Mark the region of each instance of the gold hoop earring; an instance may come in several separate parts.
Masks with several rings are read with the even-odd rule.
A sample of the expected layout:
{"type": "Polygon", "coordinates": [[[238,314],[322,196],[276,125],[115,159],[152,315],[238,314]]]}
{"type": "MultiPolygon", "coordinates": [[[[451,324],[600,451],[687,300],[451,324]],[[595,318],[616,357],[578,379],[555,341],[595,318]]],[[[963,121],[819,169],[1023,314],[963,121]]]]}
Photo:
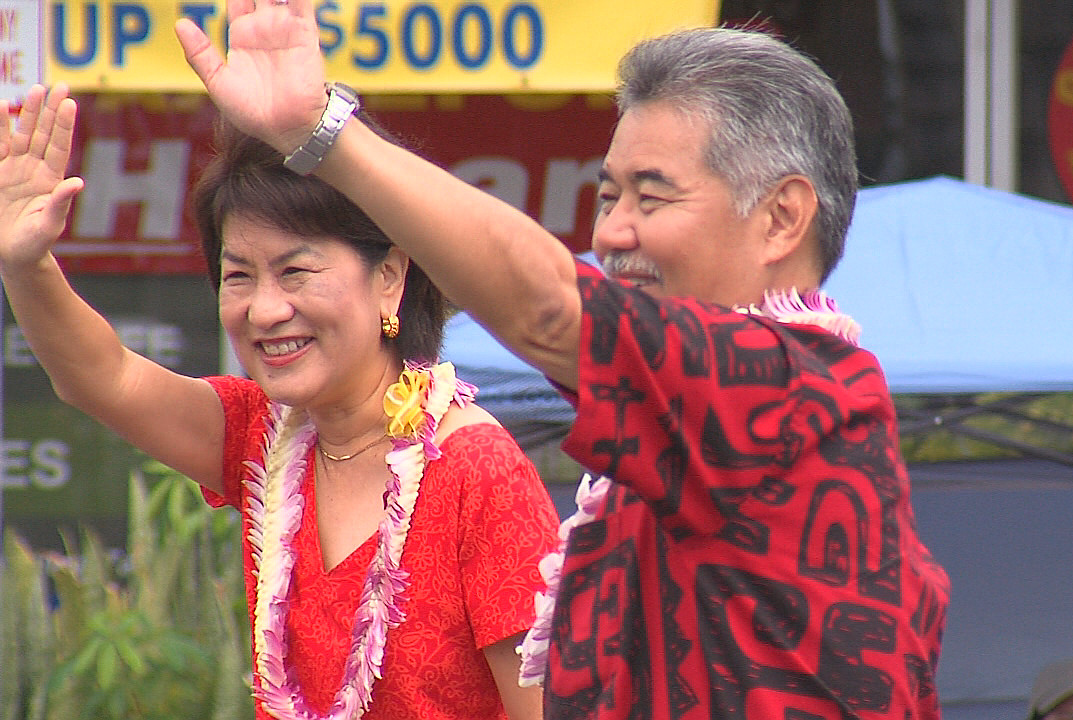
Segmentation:
{"type": "Polygon", "coordinates": [[[392,314],[390,317],[382,318],[381,328],[383,336],[389,339],[392,339],[398,336],[400,325],[399,319],[397,315],[392,314]]]}

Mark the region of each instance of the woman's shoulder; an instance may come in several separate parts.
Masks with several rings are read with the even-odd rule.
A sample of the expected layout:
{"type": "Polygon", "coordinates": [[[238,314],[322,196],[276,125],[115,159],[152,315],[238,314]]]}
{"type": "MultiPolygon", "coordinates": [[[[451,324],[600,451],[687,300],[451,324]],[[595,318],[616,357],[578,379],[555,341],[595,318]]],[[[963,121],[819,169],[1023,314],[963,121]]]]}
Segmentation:
{"type": "Polygon", "coordinates": [[[436,441],[441,451],[445,466],[470,477],[475,483],[478,477],[490,473],[494,475],[512,474],[523,470],[525,474],[532,472],[531,463],[512,435],[487,411],[473,403],[463,407],[453,406],[443,418],[437,430],[436,441]]]}
{"type": "Polygon", "coordinates": [[[239,427],[246,427],[261,423],[268,412],[269,400],[259,385],[247,378],[230,375],[204,377],[218,396],[224,411],[228,429],[238,430],[239,427]]]}
{"type": "MultiPolygon", "coordinates": [[[[501,427],[497,419],[485,409],[474,403],[470,403],[463,407],[453,403],[441,420],[437,428],[437,443],[441,445],[454,433],[463,428],[480,425],[490,425],[494,427],[501,427]]],[[[469,432],[477,431],[473,427],[469,432]]]]}
{"type": "Polygon", "coordinates": [[[253,381],[247,378],[233,375],[221,375],[217,376],[208,376],[204,378],[224,401],[245,402],[252,400],[258,402],[265,397],[263,390],[253,381]]]}

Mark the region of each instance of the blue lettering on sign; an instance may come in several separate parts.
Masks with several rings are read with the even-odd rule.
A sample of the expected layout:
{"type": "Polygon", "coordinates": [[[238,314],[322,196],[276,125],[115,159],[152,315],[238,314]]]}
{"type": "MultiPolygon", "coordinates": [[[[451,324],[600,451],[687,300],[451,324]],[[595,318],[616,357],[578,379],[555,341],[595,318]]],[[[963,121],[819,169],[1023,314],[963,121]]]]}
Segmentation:
{"type": "Polygon", "coordinates": [[[210,3],[180,3],[179,8],[180,16],[185,17],[189,19],[196,24],[198,28],[207,33],[206,21],[214,17],[217,11],[215,5],[210,3]]]}
{"type": "MultiPolygon", "coordinates": [[[[441,8],[431,2],[417,2],[398,10],[383,2],[359,2],[349,32],[338,0],[318,0],[315,12],[322,50],[328,58],[346,46],[352,66],[368,71],[383,71],[396,55],[413,71],[423,72],[448,63],[468,71],[480,71],[497,59],[516,71],[526,71],[540,62],[545,48],[544,21],[539,8],[524,0],[509,5],[497,16],[480,0],[464,2],[452,10],[441,8]]],[[[103,38],[110,34],[111,50],[108,62],[115,67],[123,66],[131,47],[147,42],[154,28],[148,5],[129,0],[111,5],[106,19],[101,17],[102,3],[84,2],[77,25],[70,12],[70,3],[54,1],[51,8],[51,54],[57,63],[74,69],[96,63],[103,38]]],[[[204,0],[180,0],[177,7],[181,17],[188,18],[204,31],[218,13],[217,3],[204,0]]],[[[225,26],[223,40],[226,48],[227,35],[225,26]]]]}
{"type": "Polygon", "coordinates": [[[359,6],[355,33],[358,38],[366,39],[368,44],[372,45],[372,52],[363,54],[355,53],[351,56],[356,67],[371,70],[378,69],[386,63],[389,55],[390,42],[387,32],[383,29],[381,21],[387,14],[387,7],[380,3],[363,3],[359,6]]]}
{"type": "Polygon", "coordinates": [[[53,42],[52,55],[61,63],[65,65],[75,67],[87,65],[93,62],[97,52],[98,22],[96,4],[86,4],[84,11],[84,25],[82,35],[81,52],[71,52],[66,43],[66,8],[64,4],[58,2],[53,4],[52,16],[53,20],[52,34],[53,42]]]}
{"type": "Polygon", "coordinates": [[[435,8],[426,4],[421,3],[411,6],[404,16],[403,23],[402,40],[404,56],[411,67],[420,70],[426,70],[432,67],[437,61],[441,53],[442,43],[442,28],[438,13],[435,8]],[[416,28],[424,25],[428,39],[428,45],[423,54],[418,49],[415,36],[417,32],[416,28]]]}
{"type": "Polygon", "coordinates": [[[335,20],[340,10],[339,4],[334,0],[326,0],[315,7],[315,17],[320,37],[319,42],[322,53],[329,58],[343,45],[344,34],[342,26],[335,20]]]}
{"type": "MultiPolygon", "coordinates": [[[[98,3],[88,3],[84,5],[80,50],[72,50],[67,40],[77,32],[68,32],[66,6],[62,3],[54,3],[52,15],[52,54],[59,63],[72,67],[85,66],[95,62],[99,38],[98,3]]],[[[149,38],[151,23],[148,9],[143,5],[128,3],[117,3],[112,8],[112,54],[109,60],[115,66],[122,66],[127,46],[143,42],[149,38]]]]}
{"type": "Polygon", "coordinates": [[[457,13],[452,30],[452,39],[454,55],[463,67],[469,69],[478,69],[486,63],[490,54],[492,45],[492,20],[487,10],[482,5],[475,3],[461,5],[457,13]],[[476,50],[471,52],[467,47],[467,26],[476,22],[476,50]]]}
{"type": "MultiPolygon", "coordinates": [[[[426,71],[443,63],[454,63],[465,70],[480,71],[498,56],[514,70],[529,70],[541,60],[544,49],[544,21],[538,8],[529,2],[517,2],[509,5],[498,20],[481,2],[465,2],[449,14],[429,2],[417,2],[397,13],[384,2],[367,2],[357,4],[350,39],[350,61],[355,67],[368,71],[382,71],[396,53],[412,71],[426,71]]],[[[340,8],[336,0],[323,0],[317,6],[315,15],[321,38],[321,48],[329,58],[343,45],[343,25],[335,18],[340,8]]]]}
{"type": "Polygon", "coordinates": [[[143,42],[149,37],[150,27],[150,16],[145,6],[133,4],[118,3],[113,6],[113,54],[111,60],[116,67],[123,65],[125,49],[128,44],[135,44],[143,42]]]}
{"type": "Polygon", "coordinates": [[[529,68],[537,62],[543,50],[543,25],[538,10],[528,3],[516,3],[507,11],[502,31],[503,35],[502,42],[507,61],[511,66],[520,69],[529,68]],[[524,55],[520,54],[515,44],[515,40],[522,34],[521,26],[528,30],[528,53],[524,55]]]}

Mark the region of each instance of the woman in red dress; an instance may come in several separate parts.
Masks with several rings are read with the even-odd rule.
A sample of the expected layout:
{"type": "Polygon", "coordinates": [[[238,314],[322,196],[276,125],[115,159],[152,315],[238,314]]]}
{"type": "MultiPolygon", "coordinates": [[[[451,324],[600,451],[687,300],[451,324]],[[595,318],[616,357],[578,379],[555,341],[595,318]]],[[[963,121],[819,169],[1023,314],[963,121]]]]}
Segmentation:
{"type": "Polygon", "coordinates": [[[51,252],[83,181],[65,177],[76,108],[61,85],[48,92],[37,86],[28,94],[14,132],[4,123],[0,132],[0,276],[21,329],[61,398],[98,419],[147,453],[200,483],[210,503],[236,507],[243,516],[245,577],[252,629],[254,693],[259,718],[539,718],[540,689],[518,687],[517,643],[534,618],[533,592],[543,586],[536,563],[556,545],[556,512],[531,464],[495,419],[471,402],[475,389],[455,377],[452,365],[437,362],[446,310],[442,295],[358,208],[326,183],[291,171],[271,147],[230,130],[220,133],[219,153],[201,179],[194,207],[212,278],[218,290],[220,321],[248,377],[192,378],[178,374],[123,347],[109,324],[71,289],[51,252]]]}

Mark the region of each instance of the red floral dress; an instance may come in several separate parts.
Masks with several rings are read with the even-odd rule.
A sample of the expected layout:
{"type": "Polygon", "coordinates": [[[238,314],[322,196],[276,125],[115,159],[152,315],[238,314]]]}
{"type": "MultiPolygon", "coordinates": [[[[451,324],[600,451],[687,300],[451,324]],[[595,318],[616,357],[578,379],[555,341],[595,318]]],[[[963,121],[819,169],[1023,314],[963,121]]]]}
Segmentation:
{"type": "MultiPolygon", "coordinates": [[[[410,573],[404,623],[388,633],[382,679],[375,682],[368,720],[415,718],[431,720],[505,718],[498,691],[481,649],[528,629],[534,618],[533,593],[543,587],[536,563],[557,544],[558,515],[533,466],[504,429],[491,423],[461,427],[441,444],[442,457],[428,463],[402,558],[402,567],[410,573]]],[[[296,563],[293,571],[287,622],[288,662],[309,705],[326,715],[339,688],[350,645],[350,633],[367,569],[377,542],[375,534],[338,565],[326,572],[321,559],[314,494],[315,480],[311,469],[302,484],[306,507],[295,539],[296,563]]],[[[226,489],[224,498],[206,492],[209,503],[244,507],[245,460],[260,461],[268,400],[254,382],[234,377],[209,378],[223,403],[226,419],[224,465],[226,489]]],[[[248,603],[253,604],[250,547],[246,543],[243,552],[248,603]]],[[[258,719],[269,717],[259,706],[258,719]]],[[[315,466],[311,454],[306,467],[315,466]]]]}

